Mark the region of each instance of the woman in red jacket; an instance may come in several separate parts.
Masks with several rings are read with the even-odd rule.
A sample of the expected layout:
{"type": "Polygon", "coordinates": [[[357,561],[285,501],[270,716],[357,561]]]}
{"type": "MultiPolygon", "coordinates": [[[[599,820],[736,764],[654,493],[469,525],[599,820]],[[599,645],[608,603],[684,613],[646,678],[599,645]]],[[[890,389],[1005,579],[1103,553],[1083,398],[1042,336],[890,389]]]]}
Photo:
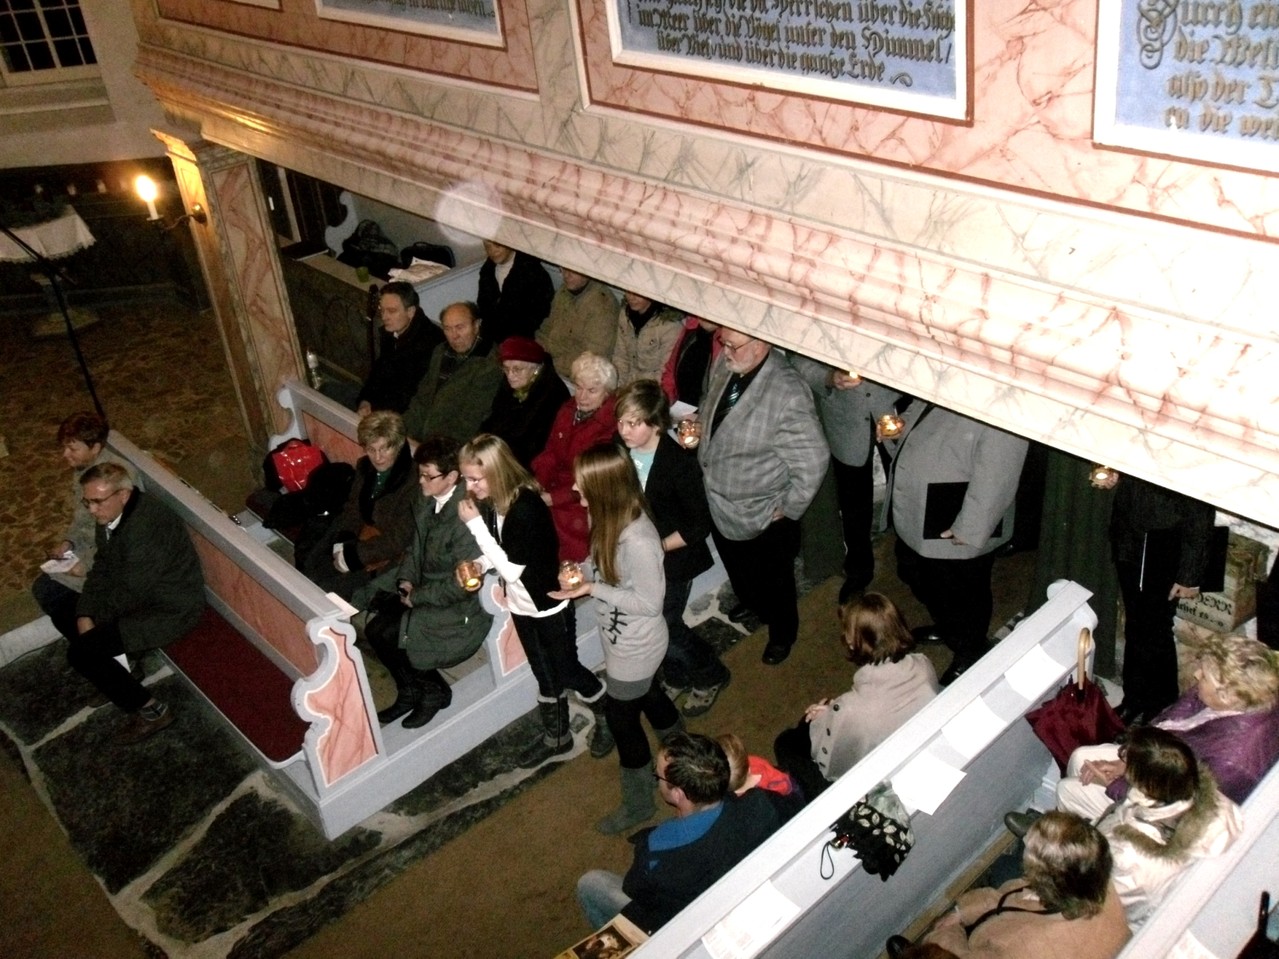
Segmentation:
{"type": "Polygon", "coordinates": [[[543,490],[543,500],[550,506],[559,542],[559,560],[581,562],[586,559],[589,549],[589,528],[586,509],[574,489],[574,461],[578,454],[593,446],[611,441],[616,429],[613,394],[617,386],[617,371],[609,360],[591,353],[583,353],[573,362],[572,371],[576,394],[559,409],[545,449],[532,460],[532,471],[543,490]]]}

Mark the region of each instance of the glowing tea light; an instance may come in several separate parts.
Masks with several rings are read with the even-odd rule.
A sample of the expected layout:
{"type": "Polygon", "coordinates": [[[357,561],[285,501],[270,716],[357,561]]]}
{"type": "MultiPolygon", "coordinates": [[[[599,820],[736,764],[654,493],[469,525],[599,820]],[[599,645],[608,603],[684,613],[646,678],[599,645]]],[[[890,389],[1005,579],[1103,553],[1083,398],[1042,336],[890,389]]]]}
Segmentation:
{"type": "Polygon", "coordinates": [[[558,573],[558,581],[563,590],[572,590],[581,586],[584,581],[584,576],[580,565],[573,561],[563,561],[560,565],[558,573]]]}
{"type": "Polygon", "coordinates": [[[469,593],[479,589],[482,582],[483,572],[478,562],[473,560],[466,560],[459,563],[456,568],[456,575],[459,585],[469,593]]]}
{"type": "Polygon", "coordinates": [[[1105,465],[1099,464],[1094,464],[1090,469],[1089,476],[1089,480],[1092,486],[1099,488],[1110,488],[1117,479],[1119,475],[1117,471],[1105,465]]]}
{"type": "Polygon", "coordinates": [[[905,423],[901,416],[889,413],[880,417],[877,424],[878,431],[880,439],[890,439],[899,436],[905,428],[905,423]]]}
{"type": "Polygon", "coordinates": [[[685,449],[692,449],[699,445],[702,434],[702,425],[700,420],[691,418],[680,421],[677,427],[677,436],[680,443],[685,449]]]}

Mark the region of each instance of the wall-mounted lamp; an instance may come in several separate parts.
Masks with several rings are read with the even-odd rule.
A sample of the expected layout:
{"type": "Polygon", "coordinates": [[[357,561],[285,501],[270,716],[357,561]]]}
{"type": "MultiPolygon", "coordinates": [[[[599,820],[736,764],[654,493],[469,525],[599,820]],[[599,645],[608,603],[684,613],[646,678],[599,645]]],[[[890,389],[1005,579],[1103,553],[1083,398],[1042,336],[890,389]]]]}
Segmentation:
{"type": "Polygon", "coordinates": [[[163,231],[169,231],[188,220],[193,220],[198,223],[203,224],[207,222],[207,215],[201,204],[197,203],[193,204],[191,211],[167,223],[162,220],[156,208],[155,201],[158,195],[158,188],[156,184],[149,176],[139,175],[134,182],[134,189],[138,196],[146,203],[150,221],[157,223],[163,231]]]}

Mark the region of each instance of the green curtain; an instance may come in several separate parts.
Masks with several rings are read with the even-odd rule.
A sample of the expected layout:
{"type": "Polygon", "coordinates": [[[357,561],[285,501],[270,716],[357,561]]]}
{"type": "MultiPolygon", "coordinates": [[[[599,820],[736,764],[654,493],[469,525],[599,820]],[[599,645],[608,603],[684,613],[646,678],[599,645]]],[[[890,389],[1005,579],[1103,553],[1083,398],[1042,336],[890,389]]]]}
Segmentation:
{"type": "Polygon", "coordinates": [[[1111,553],[1108,531],[1114,492],[1094,489],[1087,479],[1091,462],[1051,448],[1048,453],[1042,524],[1032,587],[1026,608],[1031,611],[1044,603],[1048,584],[1058,579],[1070,579],[1094,592],[1090,602],[1099,619],[1094,635],[1097,646],[1095,669],[1099,675],[1115,678],[1115,651],[1119,590],[1111,553]]]}

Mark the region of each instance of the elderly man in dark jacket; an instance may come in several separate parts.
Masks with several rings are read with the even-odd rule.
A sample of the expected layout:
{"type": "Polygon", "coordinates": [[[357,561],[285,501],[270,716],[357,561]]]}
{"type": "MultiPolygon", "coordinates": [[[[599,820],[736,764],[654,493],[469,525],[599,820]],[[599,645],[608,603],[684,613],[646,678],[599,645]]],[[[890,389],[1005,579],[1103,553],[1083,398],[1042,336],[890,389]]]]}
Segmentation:
{"type": "Polygon", "coordinates": [[[447,306],[440,315],[445,341],[433,351],[430,363],[403,417],[408,435],[416,439],[436,434],[450,436],[461,442],[467,441],[479,431],[480,424],[489,413],[503,376],[492,341],[481,335],[481,318],[474,304],[459,302],[447,306]]]}
{"type": "Polygon", "coordinates": [[[173,642],[195,626],[205,603],[201,566],[184,523],[161,502],[134,489],[128,470],[116,463],[102,463],[87,470],[80,479],[84,502],[97,524],[97,555],[76,606],[76,636],[71,638],[68,658],[71,666],[131,717],[118,736],[121,742],[135,742],[169,726],[174,716],[115,658],[122,653],[135,655],[173,642]]]}

